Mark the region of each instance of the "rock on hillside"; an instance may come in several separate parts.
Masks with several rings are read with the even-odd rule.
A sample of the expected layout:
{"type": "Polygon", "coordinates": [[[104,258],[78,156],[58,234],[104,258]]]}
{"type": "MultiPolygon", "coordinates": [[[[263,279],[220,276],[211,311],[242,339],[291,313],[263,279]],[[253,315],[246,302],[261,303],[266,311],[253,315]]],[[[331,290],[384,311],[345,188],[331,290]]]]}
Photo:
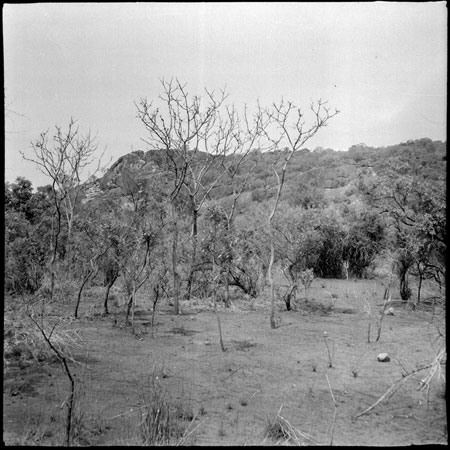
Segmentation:
{"type": "Polygon", "coordinates": [[[154,171],[156,168],[151,157],[153,151],[151,150],[146,153],[141,150],[132,152],[121,157],[112,165],[100,180],[100,189],[104,191],[123,186],[123,180],[124,174],[134,174],[138,173],[142,175],[145,173],[154,171]]]}
{"type": "MultiPolygon", "coordinates": [[[[335,151],[331,149],[310,151],[305,148],[294,155],[286,175],[285,192],[303,191],[307,186],[319,190],[328,203],[345,203],[349,205],[358,203],[357,184],[360,176],[366,181],[376,175],[382,175],[393,159],[409,166],[420,167],[420,174],[431,181],[441,179],[446,176],[446,142],[436,141],[426,138],[413,140],[392,146],[375,148],[360,144],[352,147],[347,151],[335,151]]],[[[119,158],[100,179],[86,183],[86,197],[89,199],[102,194],[114,196],[123,196],[125,191],[137,186],[140,180],[150,180],[153,186],[165,184],[170,176],[167,170],[165,151],[161,150],[150,150],[146,152],[140,150],[134,151],[119,158]]],[[[276,182],[270,165],[276,160],[275,153],[259,153],[260,161],[247,181],[247,188],[243,194],[255,201],[260,197],[271,196],[276,182]],[[261,192],[265,195],[256,195],[261,192]],[[263,192],[268,188],[267,194],[263,192]]],[[[210,194],[215,200],[223,199],[230,195],[229,188],[218,187],[210,194]]],[[[242,176],[246,177],[247,167],[243,167],[242,176]]],[[[205,154],[199,152],[198,157],[205,158],[205,154]]]]}

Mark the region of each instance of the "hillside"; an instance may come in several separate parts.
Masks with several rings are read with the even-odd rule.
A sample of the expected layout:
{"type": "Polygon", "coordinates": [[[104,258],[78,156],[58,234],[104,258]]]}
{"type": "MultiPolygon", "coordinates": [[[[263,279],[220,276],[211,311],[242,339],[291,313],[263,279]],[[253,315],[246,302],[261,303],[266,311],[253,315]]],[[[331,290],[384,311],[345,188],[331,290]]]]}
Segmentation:
{"type": "MultiPolygon", "coordinates": [[[[288,168],[283,194],[284,198],[292,202],[300,201],[299,197],[311,197],[311,201],[328,204],[344,202],[348,204],[358,201],[356,185],[361,177],[366,180],[375,175],[382,175],[391,167],[394,162],[409,171],[414,171],[427,180],[438,180],[446,176],[446,142],[434,141],[428,138],[423,138],[385,147],[370,147],[364,144],[354,145],[346,152],[319,148],[314,150],[304,149],[294,155],[288,168]]],[[[99,179],[91,180],[86,184],[86,196],[88,200],[103,195],[115,197],[127,195],[130,191],[138,190],[143,179],[153,187],[167,192],[167,183],[171,176],[167,169],[164,150],[150,150],[145,152],[141,150],[122,155],[99,179]]],[[[280,151],[264,153],[255,152],[246,164],[242,167],[237,179],[243,180],[253,166],[242,196],[248,201],[261,201],[273,195],[276,182],[271,166],[283,157],[280,151]]],[[[222,183],[212,190],[210,197],[217,200],[223,199],[232,194],[231,186],[222,183]]],[[[208,158],[205,154],[198,152],[198,158],[208,158]]],[[[214,169],[209,179],[214,179],[214,169]]]]}

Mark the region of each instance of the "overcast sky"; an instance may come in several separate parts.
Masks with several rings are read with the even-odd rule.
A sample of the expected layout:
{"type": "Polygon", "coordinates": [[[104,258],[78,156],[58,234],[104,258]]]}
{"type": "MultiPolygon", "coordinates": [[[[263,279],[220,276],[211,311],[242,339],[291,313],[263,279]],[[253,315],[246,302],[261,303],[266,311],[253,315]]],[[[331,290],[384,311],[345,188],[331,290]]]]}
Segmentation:
{"type": "Polygon", "coordinates": [[[154,98],[161,92],[160,78],[176,77],[187,84],[190,94],[202,94],[203,88],[214,89],[226,87],[232,101],[239,106],[245,103],[251,108],[258,100],[265,106],[284,97],[303,108],[320,98],[341,112],[305,146],[311,149],[320,146],[346,151],[351,145],[362,143],[372,146],[384,146],[424,137],[446,141],[447,67],[447,10],[445,2],[303,3],[177,3],[122,3],[6,4],[3,8],[4,68],[5,96],[5,180],[13,182],[18,175],[30,179],[35,187],[50,182],[20,156],[19,149],[30,153],[30,143],[38,138],[40,133],[57,125],[66,127],[71,117],[77,120],[81,130],[97,134],[100,149],[106,148],[105,156],[114,160],[132,150],[147,149],[141,139],[145,137],[145,129],[136,117],[135,101],[143,97],[154,98]]]}

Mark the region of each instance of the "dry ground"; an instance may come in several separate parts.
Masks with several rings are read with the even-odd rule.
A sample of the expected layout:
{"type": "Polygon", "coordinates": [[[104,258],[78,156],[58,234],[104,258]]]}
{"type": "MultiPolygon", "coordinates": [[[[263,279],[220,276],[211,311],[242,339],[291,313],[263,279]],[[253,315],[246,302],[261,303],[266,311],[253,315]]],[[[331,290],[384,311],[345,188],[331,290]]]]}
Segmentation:
{"type": "MultiPolygon", "coordinates": [[[[434,375],[429,392],[418,389],[426,371],[415,374],[388,400],[382,402],[366,415],[354,418],[375,402],[404,374],[431,361],[438,351],[437,329],[432,323],[432,310],[413,311],[403,306],[395,306],[394,316],[384,316],[380,341],[374,343],[383,287],[374,281],[315,280],[308,294],[310,302],[299,301],[297,311],[283,311],[283,304],[279,303],[279,328],[270,329],[267,302],[235,299],[231,310],[219,308],[226,352],[220,350],[216,317],[211,309],[193,302],[182,305],[184,314],[175,317],[166,303],[157,313],[152,337],[151,316],[148,306],[141,303],[135,317],[135,334],[123,325],[123,307],[108,317],[101,317],[101,296],[84,299],[82,318],[76,321],[67,320],[64,326],[77,330],[83,341],[83,348],[77,350],[78,365],[72,367],[80,390],[79,429],[79,445],[126,445],[139,443],[139,426],[144,405],[151,400],[151,393],[157,391],[191,412],[186,421],[186,437],[181,443],[200,445],[272,445],[277,442],[268,436],[268,426],[280,413],[298,432],[299,439],[307,445],[343,445],[383,446],[440,443],[447,444],[446,409],[443,380],[434,375]],[[377,361],[377,354],[387,352],[392,361],[383,363],[377,361]],[[372,342],[368,343],[368,325],[370,321],[372,342]],[[88,307],[94,298],[98,305],[88,307]],[[338,404],[335,410],[331,393],[338,404]]],[[[4,370],[3,420],[5,444],[50,445],[61,443],[68,383],[58,363],[18,367],[12,363],[4,370]]]]}

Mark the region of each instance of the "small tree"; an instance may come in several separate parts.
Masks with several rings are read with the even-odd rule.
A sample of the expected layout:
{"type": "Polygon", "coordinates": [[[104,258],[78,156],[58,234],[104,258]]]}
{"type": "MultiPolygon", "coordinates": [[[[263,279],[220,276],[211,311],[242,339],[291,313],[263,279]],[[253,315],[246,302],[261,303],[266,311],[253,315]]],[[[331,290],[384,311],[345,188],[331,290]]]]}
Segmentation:
{"type": "MultiPolygon", "coordinates": [[[[64,216],[67,229],[67,239],[68,247],[66,251],[67,257],[70,253],[70,247],[74,217],[80,194],[81,180],[85,170],[93,161],[97,149],[96,138],[91,136],[90,132],[82,134],[73,119],[71,119],[66,132],[59,125],[55,126],[56,132],[52,137],[48,131],[41,133],[40,137],[32,143],[33,156],[30,157],[21,152],[22,156],[25,160],[33,162],[42,173],[50,178],[53,193],[54,209],[53,213],[52,238],[50,245],[52,255],[49,268],[51,280],[50,300],[53,296],[58,252],[61,244],[60,240],[64,216]]],[[[99,169],[100,159],[96,171],[99,169]]]]}
{"type": "Polygon", "coordinates": [[[121,273],[121,266],[120,262],[119,249],[116,241],[112,243],[112,246],[108,250],[100,262],[100,270],[103,270],[104,276],[104,281],[106,285],[105,295],[103,305],[105,315],[109,314],[108,304],[110,292],[113,286],[119,277],[121,273]]]}
{"type": "Polygon", "coordinates": [[[226,217],[221,208],[216,205],[212,205],[207,212],[207,216],[211,225],[210,236],[210,247],[209,251],[211,259],[211,272],[213,280],[212,285],[212,292],[215,315],[218,323],[219,339],[222,352],[226,351],[223,341],[221,322],[219,313],[217,307],[217,287],[218,281],[221,277],[221,265],[217,264],[217,261],[224,257],[224,248],[218,245],[221,240],[218,235],[223,233],[226,228],[226,217]]]}
{"type": "Polygon", "coordinates": [[[150,282],[152,287],[152,317],[151,321],[152,325],[152,337],[154,330],[155,320],[157,305],[159,301],[163,295],[168,295],[167,291],[168,281],[168,273],[169,271],[165,264],[164,246],[161,253],[155,260],[155,266],[151,272],[150,278],[150,282]]]}
{"type": "MultiPolygon", "coordinates": [[[[178,245],[178,222],[176,202],[181,190],[186,187],[190,177],[194,183],[191,192],[195,199],[202,180],[201,169],[196,176],[193,168],[200,149],[208,152],[208,141],[218,120],[218,112],[227,97],[224,91],[218,94],[206,90],[206,103],[198,96],[190,97],[185,86],[178,81],[161,81],[163,92],[157,99],[158,105],[146,99],[142,99],[136,105],[138,117],[144,125],[148,133],[148,137],[144,141],[152,148],[162,149],[165,153],[167,167],[170,173],[171,188],[169,198],[171,208],[172,228],[172,263],[174,306],[175,314],[179,314],[179,303],[180,285],[178,245]]],[[[200,205],[194,203],[194,211],[200,205]]],[[[194,217],[193,228],[197,224],[194,217]]],[[[210,168],[208,161],[205,168],[210,168]]]]}
{"type": "Polygon", "coordinates": [[[316,134],[319,129],[327,125],[327,122],[339,112],[337,110],[332,113],[321,100],[311,106],[313,118],[309,126],[305,124],[303,113],[291,102],[286,102],[282,100],[279,104],[274,104],[272,111],[268,113],[276,130],[272,133],[267,135],[268,140],[273,143],[273,148],[279,150],[285,148],[280,153],[281,164],[274,164],[272,168],[276,178],[276,192],[272,207],[268,216],[268,226],[270,241],[270,256],[268,268],[268,277],[270,288],[271,305],[270,324],[272,329],[276,328],[275,319],[275,295],[273,275],[273,267],[275,255],[275,244],[274,229],[273,225],[285,180],[287,168],[295,152],[299,150],[310,139],[316,134]]]}
{"type": "Polygon", "coordinates": [[[126,323],[129,324],[130,311],[132,316],[131,325],[134,326],[134,310],[136,302],[136,295],[138,291],[147,281],[151,277],[152,270],[151,255],[157,244],[160,230],[155,229],[150,225],[146,225],[134,234],[130,234],[128,241],[129,253],[127,259],[127,263],[122,267],[125,285],[129,299],[128,301],[126,315],[126,323]]]}
{"type": "Polygon", "coordinates": [[[78,312],[81,301],[83,291],[89,281],[93,280],[102,269],[105,270],[105,266],[107,261],[111,262],[111,256],[117,250],[118,244],[118,240],[117,235],[123,231],[123,227],[115,227],[112,223],[112,219],[108,213],[99,206],[98,202],[84,204],[79,213],[74,223],[74,229],[73,250],[76,262],[73,266],[73,276],[81,280],[80,287],[78,293],[74,316],[78,319],[78,312]],[[116,236],[112,235],[112,230],[116,231],[116,236]]]}
{"type": "Polygon", "coordinates": [[[306,210],[290,207],[285,202],[281,202],[279,213],[274,223],[274,228],[276,231],[276,259],[281,262],[282,273],[289,284],[286,292],[282,295],[288,311],[291,307],[291,303],[295,301],[300,281],[299,277],[301,272],[311,267],[315,267],[321,251],[322,243],[320,228],[323,218],[322,211],[306,210]]]}

